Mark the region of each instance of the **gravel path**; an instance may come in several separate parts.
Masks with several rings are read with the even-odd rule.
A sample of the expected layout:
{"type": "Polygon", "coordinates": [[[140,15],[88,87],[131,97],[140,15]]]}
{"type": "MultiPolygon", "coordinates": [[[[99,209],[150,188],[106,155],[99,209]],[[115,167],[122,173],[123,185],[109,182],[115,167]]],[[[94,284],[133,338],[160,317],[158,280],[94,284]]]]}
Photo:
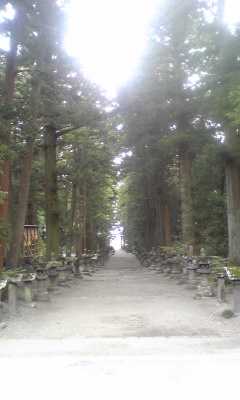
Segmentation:
{"type": "MultiPolygon", "coordinates": [[[[227,303],[220,304],[217,298],[193,299],[194,291],[187,291],[184,285],[178,285],[174,281],[141,267],[135,255],[116,250],[115,255],[110,257],[105,266],[91,276],[75,281],[71,288],[61,288],[61,295],[51,295],[51,301],[47,303],[38,302],[36,308],[28,307],[20,302],[18,315],[9,317],[6,313],[4,319],[7,325],[5,329],[0,330],[0,367],[3,368],[5,381],[11,386],[11,377],[15,374],[16,385],[11,390],[17,392],[25,379],[29,377],[32,383],[40,375],[44,382],[43,386],[38,384],[39,391],[35,392],[33,398],[42,398],[48,385],[56,398],[65,398],[71,392],[71,398],[81,397],[78,388],[84,389],[87,394],[86,399],[96,398],[96,394],[102,395],[104,399],[121,398],[128,395],[151,399],[159,398],[159,385],[170,393],[168,398],[175,398],[181,390],[187,400],[193,393],[187,388],[197,386],[199,377],[203,371],[215,397],[219,384],[212,386],[214,376],[221,376],[224,370],[224,376],[233,379],[240,365],[240,327],[239,316],[229,319],[221,318],[221,312],[225,309],[233,309],[232,293],[227,295],[227,303]],[[53,372],[58,383],[54,386],[51,379],[53,372]]],[[[228,395],[232,391],[227,384],[225,389],[221,388],[219,395],[228,395]]],[[[204,385],[193,397],[204,396],[204,385]]]]}

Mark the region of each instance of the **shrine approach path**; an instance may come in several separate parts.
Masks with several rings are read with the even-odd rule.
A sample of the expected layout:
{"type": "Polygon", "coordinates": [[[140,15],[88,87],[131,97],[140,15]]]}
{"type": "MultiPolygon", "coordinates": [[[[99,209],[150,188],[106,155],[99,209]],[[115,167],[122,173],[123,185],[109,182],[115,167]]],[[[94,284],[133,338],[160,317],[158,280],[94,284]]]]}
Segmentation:
{"type": "Polygon", "coordinates": [[[19,313],[15,316],[5,316],[7,327],[0,331],[0,348],[1,388],[2,394],[12,397],[21,395],[32,399],[67,399],[124,399],[160,399],[163,395],[167,399],[198,399],[214,397],[220,399],[228,397],[236,392],[233,382],[237,382],[240,364],[240,328],[239,317],[227,320],[221,317],[221,310],[233,307],[231,293],[227,298],[227,304],[219,304],[217,297],[193,300],[194,292],[186,290],[185,285],[177,285],[175,281],[142,267],[135,255],[121,251],[116,251],[100,270],[89,276],[77,280],[68,288],[60,288],[61,294],[52,296],[49,303],[37,302],[37,307],[28,307],[21,301],[19,305],[19,313]]]}

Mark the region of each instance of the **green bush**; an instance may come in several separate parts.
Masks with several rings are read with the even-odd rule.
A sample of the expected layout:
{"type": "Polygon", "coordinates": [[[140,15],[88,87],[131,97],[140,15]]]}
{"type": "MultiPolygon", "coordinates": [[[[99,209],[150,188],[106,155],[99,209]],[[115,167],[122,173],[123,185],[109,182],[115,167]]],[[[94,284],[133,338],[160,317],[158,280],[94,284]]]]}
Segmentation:
{"type": "Polygon", "coordinates": [[[224,310],[221,314],[221,316],[227,319],[235,317],[235,313],[231,310],[229,309],[224,310]]]}

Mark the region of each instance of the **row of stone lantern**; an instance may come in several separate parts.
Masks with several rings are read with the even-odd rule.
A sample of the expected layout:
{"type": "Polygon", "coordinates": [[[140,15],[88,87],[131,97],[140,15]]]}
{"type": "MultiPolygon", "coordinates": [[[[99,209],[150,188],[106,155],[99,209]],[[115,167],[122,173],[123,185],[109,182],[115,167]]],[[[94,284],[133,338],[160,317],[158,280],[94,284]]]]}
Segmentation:
{"type": "Polygon", "coordinates": [[[8,306],[10,314],[15,314],[17,310],[18,289],[21,287],[23,290],[24,301],[30,304],[36,301],[44,302],[46,301],[50,301],[50,294],[59,294],[60,292],[59,287],[71,287],[71,285],[74,281],[74,278],[82,279],[84,275],[91,275],[102,267],[108,256],[106,252],[91,255],[86,249],[81,257],[74,257],[68,253],[66,257],[60,256],[58,261],[54,259],[54,254],[51,254],[51,258],[49,262],[44,261],[43,257],[39,256],[34,259],[31,273],[24,272],[0,281],[0,326],[3,315],[3,304],[1,301],[1,294],[3,289],[7,287],[8,295],[8,306]],[[82,265],[82,272],[80,269],[80,265],[82,265]]]}
{"type": "MultiPolygon", "coordinates": [[[[170,250],[165,253],[157,253],[153,250],[149,253],[144,252],[136,254],[143,266],[162,276],[177,280],[177,284],[185,284],[185,288],[188,290],[195,290],[197,291],[194,298],[198,299],[211,297],[215,296],[209,277],[211,272],[211,267],[209,259],[206,255],[204,249],[201,249],[199,258],[194,258],[191,245],[188,250],[187,254],[181,256],[177,253],[176,249],[170,250]]],[[[226,299],[225,280],[227,276],[233,285],[233,295],[234,311],[238,313],[240,312],[240,267],[234,267],[222,267],[223,271],[217,277],[217,295],[219,302],[225,303],[226,299]]]]}
{"type": "Polygon", "coordinates": [[[187,290],[197,290],[196,298],[200,298],[213,297],[214,295],[212,288],[209,282],[209,275],[211,270],[209,261],[206,256],[203,248],[201,251],[199,259],[193,258],[193,250],[190,245],[186,256],[182,256],[177,252],[175,248],[164,253],[160,254],[153,251],[150,254],[144,253],[139,257],[143,267],[146,267],[150,270],[154,270],[156,273],[177,281],[177,284],[185,284],[187,290]]]}

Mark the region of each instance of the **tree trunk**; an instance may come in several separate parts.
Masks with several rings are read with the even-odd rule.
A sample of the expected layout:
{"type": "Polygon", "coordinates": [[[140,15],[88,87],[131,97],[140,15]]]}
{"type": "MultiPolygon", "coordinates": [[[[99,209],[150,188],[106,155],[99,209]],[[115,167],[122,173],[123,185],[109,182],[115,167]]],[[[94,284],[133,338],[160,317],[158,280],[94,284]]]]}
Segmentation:
{"type": "Polygon", "coordinates": [[[72,233],[75,216],[76,206],[77,187],[77,185],[73,183],[72,189],[71,206],[69,223],[68,230],[68,236],[66,244],[66,252],[67,252],[72,250],[73,241],[73,237],[72,233]]]}
{"type": "Polygon", "coordinates": [[[163,169],[160,175],[160,199],[161,221],[161,237],[162,239],[160,245],[162,246],[166,246],[171,247],[172,245],[171,233],[170,214],[169,205],[167,199],[167,185],[165,177],[165,173],[164,169],[163,169]]]}
{"type": "Polygon", "coordinates": [[[194,240],[193,231],[193,218],[191,197],[190,180],[190,163],[188,151],[188,145],[185,143],[180,143],[178,148],[179,166],[180,187],[181,203],[182,225],[182,243],[185,245],[193,245],[194,240]]]}
{"type": "Polygon", "coordinates": [[[164,217],[164,223],[165,241],[165,246],[171,247],[172,245],[171,231],[170,216],[169,206],[167,201],[165,200],[164,199],[162,207],[163,206],[164,213],[163,211],[164,217]]]}
{"type": "MultiPolygon", "coordinates": [[[[19,32],[23,24],[23,16],[22,11],[15,7],[15,17],[12,23],[12,27],[10,37],[10,50],[8,51],[6,63],[5,83],[4,104],[5,102],[6,112],[5,120],[6,122],[6,131],[1,138],[2,144],[4,144],[8,147],[10,143],[11,129],[9,118],[7,112],[8,107],[12,105],[14,96],[14,90],[16,75],[17,53],[18,46],[19,42],[19,32]]],[[[6,157],[1,167],[0,180],[0,189],[5,195],[2,202],[0,204],[0,223],[2,226],[0,234],[0,280],[2,277],[2,272],[5,254],[6,231],[7,225],[8,204],[9,182],[9,176],[10,162],[8,154],[6,154],[6,157]]]]}
{"type": "MultiPolygon", "coordinates": [[[[239,134],[236,129],[230,127],[229,121],[225,118],[222,125],[225,135],[225,142],[232,154],[227,157],[225,164],[227,199],[228,236],[228,255],[230,264],[239,266],[240,260],[240,161],[238,156],[234,154],[239,147],[239,134]]],[[[224,22],[225,0],[218,0],[217,4],[218,8],[219,36],[218,35],[219,45],[219,53],[221,73],[224,75],[226,71],[225,63],[228,56],[228,46],[226,43],[226,39],[228,39],[229,35],[226,24],[224,22]]],[[[224,81],[221,85],[226,85],[226,76],[224,81]]],[[[227,94],[225,98],[227,99],[227,94]]]]}
{"type": "MultiPolygon", "coordinates": [[[[38,107],[41,90],[41,84],[37,77],[33,82],[32,86],[31,103],[31,117],[26,128],[26,132],[29,138],[26,145],[26,154],[23,160],[22,167],[18,197],[18,203],[15,221],[13,227],[13,232],[7,257],[7,268],[11,270],[15,269],[18,264],[21,251],[21,246],[23,238],[24,226],[25,225],[30,186],[31,172],[36,132],[36,124],[38,112],[38,107]]],[[[44,55],[44,40],[43,41],[40,36],[40,44],[36,64],[37,68],[41,67],[44,55]]]]}
{"type": "Polygon", "coordinates": [[[34,144],[34,138],[27,143],[27,152],[25,157],[23,161],[23,166],[20,183],[18,202],[17,212],[12,236],[10,243],[9,251],[7,257],[7,268],[11,270],[17,268],[20,255],[21,251],[21,246],[23,238],[23,234],[25,222],[28,201],[30,182],[31,170],[33,154],[34,144]]]}
{"type": "MultiPolygon", "coordinates": [[[[227,159],[225,163],[226,182],[227,200],[228,233],[229,249],[229,253],[228,255],[230,264],[239,265],[240,261],[240,165],[238,156],[232,156],[227,159]]],[[[238,147],[237,140],[238,140],[236,130],[229,126],[225,128],[226,142],[230,147],[234,154],[234,150],[238,147]]]]}
{"type": "Polygon", "coordinates": [[[46,218],[46,260],[49,261],[52,253],[54,253],[55,258],[58,259],[60,250],[59,245],[59,215],[58,196],[57,177],[56,154],[56,142],[55,131],[54,127],[49,125],[45,127],[44,148],[45,177],[45,196],[46,218]]]}

